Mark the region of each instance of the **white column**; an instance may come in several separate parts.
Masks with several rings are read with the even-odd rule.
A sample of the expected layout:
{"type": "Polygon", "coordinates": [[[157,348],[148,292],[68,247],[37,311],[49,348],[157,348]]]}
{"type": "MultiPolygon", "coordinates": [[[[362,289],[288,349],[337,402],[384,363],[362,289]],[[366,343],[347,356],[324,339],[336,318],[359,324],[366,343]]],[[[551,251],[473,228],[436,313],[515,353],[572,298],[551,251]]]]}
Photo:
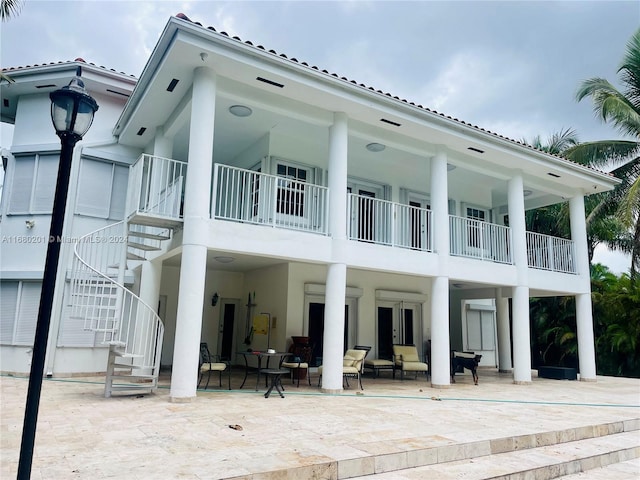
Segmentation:
{"type": "MultiPolygon", "coordinates": [[[[441,269],[448,269],[449,245],[449,223],[448,200],[447,167],[447,156],[445,152],[440,151],[431,159],[430,182],[430,198],[433,220],[432,218],[434,250],[438,255],[440,262],[441,269]]],[[[441,274],[448,275],[448,271],[440,271],[441,274]]]]}
{"type": "Polygon", "coordinates": [[[342,361],[344,348],[343,341],[346,287],[346,264],[333,264],[328,266],[325,299],[325,309],[323,343],[322,376],[322,392],[337,393],[342,390],[342,361]]]}
{"type": "Polygon", "coordinates": [[[188,170],[185,187],[183,247],[181,266],[170,398],[173,402],[189,401],[196,396],[199,355],[204,297],[207,250],[207,227],[209,216],[216,90],[216,80],[214,72],[204,66],[195,70],[193,85],[189,145],[188,170]]]}
{"type": "Polygon", "coordinates": [[[431,159],[430,184],[431,195],[430,199],[433,217],[433,230],[434,250],[438,255],[439,267],[438,276],[432,279],[431,290],[431,364],[430,366],[432,387],[441,387],[450,385],[450,340],[449,317],[449,284],[448,279],[449,236],[448,192],[447,181],[447,154],[441,150],[431,159]]]}
{"type": "Polygon", "coordinates": [[[583,293],[576,295],[576,320],[580,377],[581,381],[596,381],[596,368],[590,281],[588,249],[586,230],[586,222],[583,197],[580,193],[569,200],[571,232],[571,237],[574,242],[577,272],[580,279],[580,286],[583,293]]]}
{"type": "Polygon", "coordinates": [[[329,199],[329,232],[334,240],[344,240],[347,236],[346,230],[347,220],[347,175],[348,153],[348,122],[346,114],[340,112],[334,113],[334,123],[329,130],[329,154],[328,177],[329,199]]]}
{"type": "Polygon", "coordinates": [[[447,277],[438,276],[432,279],[431,291],[431,366],[430,364],[432,386],[436,388],[450,386],[450,345],[449,322],[449,286],[447,277]]]}
{"type": "Polygon", "coordinates": [[[157,308],[159,299],[162,268],[162,261],[153,260],[143,262],[141,266],[139,297],[145,303],[157,312],[157,308]]]}
{"type": "Polygon", "coordinates": [[[332,393],[336,393],[342,391],[342,360],[344,349],[343,341],[345,301],[346,297],[346,264],[341,257],[341,245],[346,242],[347,206],[347,174],[348,152],[348,120],[346,114],[338,112],[334,114],[334,123],[329,130],[329,161],[328,176],[329,198],[329,231],[332,238],[335,263],[328,265],[325,299],[325,311],[323,341],[323,362],[322,391],[332,393]]]}
{"type": "Polygon", "coordinates": [[[531,352],[530,348],[528,268],[526,246],[526,227],[524,209],[523,178],[521,174],[515,174],[508,183],[508,208],[513,258],[516,267],[517,277],[517,285],[513,289],[513,343],[514,383],[531,383],[531,352]]]}
{"type": "Polygon", "coordinates": [[[511,351],[511,343],[510,332],[509,315],[508,298],[502,295],[502,289],[498,288],[496,291],[496,306],[497,328],[497,334],[499,362],[499,372],[506,372],[512,370],[511,351]]]}

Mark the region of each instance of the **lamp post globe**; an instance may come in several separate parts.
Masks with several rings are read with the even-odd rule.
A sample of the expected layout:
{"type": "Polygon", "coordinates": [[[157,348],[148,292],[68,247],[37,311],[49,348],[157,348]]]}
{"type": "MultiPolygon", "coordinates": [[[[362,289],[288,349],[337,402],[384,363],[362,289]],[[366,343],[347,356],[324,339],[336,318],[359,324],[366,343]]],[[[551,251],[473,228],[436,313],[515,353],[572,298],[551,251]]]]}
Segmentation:
{"type": "Polygon", "coordinates": [[[31,472],[37,420],[43,376],[45,365],[45,360],[60,252],[73,152],[75,146],[88,130],[93,122],[94,114],[98,109],[97,103],[87,92],[81,79],[81,67],[77,67],[75,78],[66,86],[51,93],[51,117],[55,130],[61,141],[60,159],[52,210],[50,232],[46,255],[39,308],[36,326],[26,403],[17,478],[27,480],[31,478],[31,472]]]}

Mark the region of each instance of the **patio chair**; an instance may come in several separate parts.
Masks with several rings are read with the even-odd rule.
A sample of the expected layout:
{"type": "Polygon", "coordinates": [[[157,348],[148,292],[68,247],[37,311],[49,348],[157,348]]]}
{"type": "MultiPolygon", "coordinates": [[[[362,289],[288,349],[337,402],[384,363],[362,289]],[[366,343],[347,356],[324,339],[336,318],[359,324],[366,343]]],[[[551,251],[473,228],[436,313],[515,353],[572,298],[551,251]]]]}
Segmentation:
{"type": "MultiPolygon", "coordinates": [[[[363,390],[362,381],[362,375],[364,363],[364,360],[369,350],[361,350],[354,348],[346,351],[343,360],[343,379],[346,383],[347,387],[349,387],[348,377],[355,377],[360,385],[361,390],[363,390]]],[[[318,369],[319,376],[318,387],[321,385],[322,371],[322,364],[318,369]]]]}
{"type": "Polygon", "coordinates": [[[228,387],[231,391],[231,367],[229,363],[221,360],[218,355],[212,355],[209,350],[206,342],[202,342],[200,345],[199,375],[197,387],[199,387],[205,374],[207,374],[207,380],[204,388],[207,390],[212,372],[218,372],[219,378],[219,387],[222,387],[222,375],[224,371],[228,371],[228,387]]]}
{"type": "Polygon", "coordinates": [[[395,371],[400,370],[401,381],[404,379],[404,373],[408,371],[414,372],[416,379],[418,372],[423,372],[427,375],[429,369],[427,363],[421,362],[415,345],[397,344],[393,344],[393,357],[394,369],[393,376],[395,379],[395,371]]]}
{"type": "Polygon", "coordinates": [[[294,382],[294,376],[297,380],[297,385],[299,388],[300,378],[302,375],[306,375],[310,386],[311,385],[309,367],[313,351],[313,345],[309,344],[294,344],[292,351],[283,357],[280,367],[289,369],[290,371],[292,385],[294,382]]]}

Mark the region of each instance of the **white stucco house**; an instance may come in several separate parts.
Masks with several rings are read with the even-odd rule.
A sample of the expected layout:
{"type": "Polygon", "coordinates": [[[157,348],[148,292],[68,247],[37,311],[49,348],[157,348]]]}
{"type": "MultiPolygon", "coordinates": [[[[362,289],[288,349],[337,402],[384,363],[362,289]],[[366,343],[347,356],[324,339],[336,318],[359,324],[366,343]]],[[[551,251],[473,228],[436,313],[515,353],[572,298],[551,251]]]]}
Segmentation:
{"type": "Polygon", "coordinates": [[[180,401],[195,398],[200,341],[238,364],[237,351],[289,348],[292,336],[309,336],[315,345],[314,360],[323,364],[322,390],[341,391],[343,351],[357,344],[373,346],[368,358],[389,358],[393,343],[413,343],[423,355],[430,340],[431,384],[448,386],[450,349],[482,352],[483,364],[512,372],[515,384],[531,382],[529,297],[575,295],[581,380],[595,380],[596,373],[583,197],[614,188],[614,177],[568,161],[281,54],[203,26],[181,15],[169,19],[139,79],[80,60],[4,69],[16,82],[2,85],[2,121],[14,124],[0,209],[1,254],[0,369],[5,372],[28,373],[42,277],[60,143],[51,125],[49,93],[69,83],[80,64],[85,87],[100,105],[92,127],[75,149],[62,252],[44,373],[59,376],[107,372],[108,356],[129,360],[140,377],[154,379],[161,367],[171,367],[171,400],[180,401]],[[568,201],[571,214],[571,239],[560,239],[525,231],[525,210],[568,201]],[[268,332],[251,332],[253,314],[268,313],[268,332]]]}

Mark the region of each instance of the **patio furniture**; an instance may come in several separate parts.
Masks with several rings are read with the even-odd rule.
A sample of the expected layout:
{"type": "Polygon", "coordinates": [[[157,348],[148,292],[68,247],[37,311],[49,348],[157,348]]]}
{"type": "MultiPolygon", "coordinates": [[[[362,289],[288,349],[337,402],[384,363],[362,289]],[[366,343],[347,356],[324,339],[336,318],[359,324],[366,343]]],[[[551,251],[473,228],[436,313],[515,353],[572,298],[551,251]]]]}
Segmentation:
{"type": "Polygon", "coordinates": [[[270,385],[268,389],[264,395],[265,398],[268,398],[275,387],[281,398],[284,398],[283,389],[281,382],[281,376],[284,375],[289,374],[289,369],[271,369],[267,368],[259,371],[266,376],[267,380],[270,380],[270,385]]]}
{"type": "Polygon", "coordinates": [[[393,376],[395,379],[395,371],[400,370],[401,381],[404,379],[404,373],[408,371],[414,372],[416,379],[418,372],[424,372],[426,376],[429,370],[427,363],[421,362],[415,345],[397,344],[393,344],[394,372],[393,376]]]}
{"type": "Polygon", "coordinates": [[[394,370],[395,365],[393,361],[385,359],[365,359],[364,364],[364,368],[373,371],[374,377],[379,377],[379,370],[394,370]]]}
{"type": "MultiPolygon", "coordinates": [[[[343,360],[343,379],[346,383],[347,387],[349,387],[348,377],[355,377],[360,385],[361,390],[363,390],[362,381],[362,375],[364,360],[369,350],[359,350],[354,348],[346,351],[343,360]]],[[[318,369],[319,376],[318,387],[321,385],[322,372],[323,366],[321,365],[318,369]]]]}
{"type": "Polygon", "coordinates": [[[219,378],[219,387],[222,387],[222,373],[227,370],[228,374],[228,387],[231,391],[231,368],[229,363],[221,360],[218,355],[212,355],[209,350],[206,342],[201,342],[200,347],[199,375],[197,387],[199,387],[206,372],[207,376],[207,380],[204,388],[207,390],[212,372],[218,372],[219,378]]]}
{"type": "Polygon", "coordinates": [[[291,349],[292,351],[283,358],[280,367],[290,369],[291,382],[294,383],[294,378],[297,379],[297,385],[299,388],[300,378],[306,376],[308,380],[309,385],[311,385],[309,370],[308,371],[313,351],[313,345],[309,344],[294,344],[291,349]]]}

